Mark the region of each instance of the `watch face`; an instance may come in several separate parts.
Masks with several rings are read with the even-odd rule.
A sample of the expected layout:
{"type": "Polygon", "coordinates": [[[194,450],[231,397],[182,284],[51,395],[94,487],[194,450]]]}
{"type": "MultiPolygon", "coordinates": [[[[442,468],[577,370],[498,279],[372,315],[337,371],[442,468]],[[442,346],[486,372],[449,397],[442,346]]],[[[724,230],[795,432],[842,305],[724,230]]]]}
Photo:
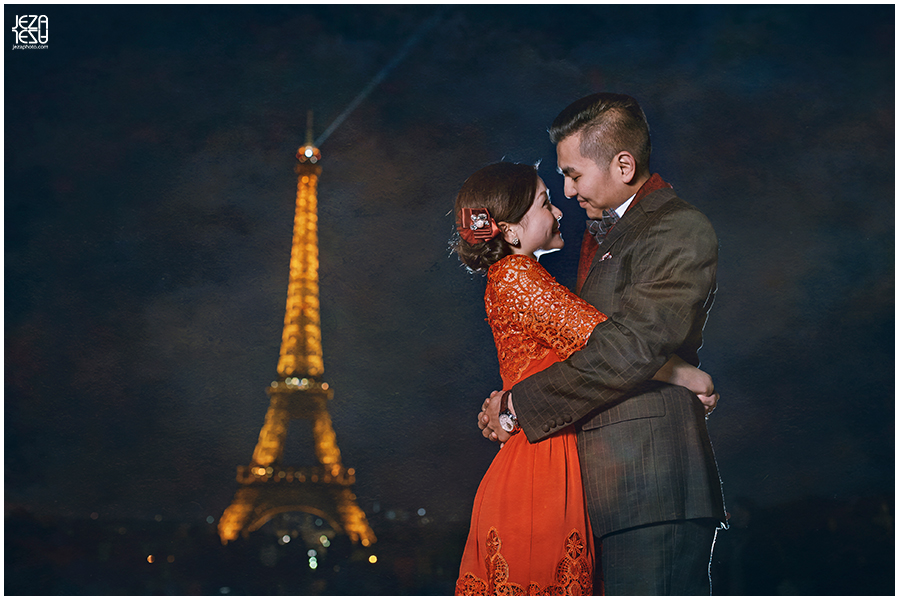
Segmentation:
{"type": "Polygon", "coordinates": [[[500,424],[504,431],[508,432],[512,432],[516,425],[513,418],[511,414],[507,413],[499,414],[499,420],[500,424]]]}

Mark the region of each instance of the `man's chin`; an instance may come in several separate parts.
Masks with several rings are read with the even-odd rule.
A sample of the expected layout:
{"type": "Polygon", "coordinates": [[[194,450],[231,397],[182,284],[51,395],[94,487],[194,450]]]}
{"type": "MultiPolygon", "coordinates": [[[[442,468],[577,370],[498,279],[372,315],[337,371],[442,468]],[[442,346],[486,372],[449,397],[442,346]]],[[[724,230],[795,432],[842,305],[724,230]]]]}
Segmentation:
{"type": "Polygon", "coordinates": [[[593,215],[596,213],[600,213],[602,216],[602,209],[600,210],[597,209],[592,205],[586,201],[578,200],[578,203],[581,208],[584,209],[588,217],[589,218],[596,219],[600,218],[593,215]]]}

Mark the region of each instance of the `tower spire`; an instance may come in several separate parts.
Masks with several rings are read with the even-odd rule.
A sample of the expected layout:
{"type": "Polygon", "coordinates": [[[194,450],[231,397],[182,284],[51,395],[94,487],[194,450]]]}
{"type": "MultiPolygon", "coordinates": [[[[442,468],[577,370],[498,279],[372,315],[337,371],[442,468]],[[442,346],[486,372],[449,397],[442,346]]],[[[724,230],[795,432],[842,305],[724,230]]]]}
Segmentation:
{"type": "Polygon", "coordinates": [[[279,376],[320,376],[324,370],[322,354],[319,303],[317,215],[317,185],[321,170],[321,153],[312,143],[312,110],[307,114],[307,144],[296,152],[295,172],[298,176],[289,283],[282,341],[277,371],[279,376]]]}
{"type": "Polygon", "coordinates": [[[309,110],[307,114],[307,121],[306,142],[305,146],[310,147],[314,146],[313,127],[313,111],[309,110]]]}

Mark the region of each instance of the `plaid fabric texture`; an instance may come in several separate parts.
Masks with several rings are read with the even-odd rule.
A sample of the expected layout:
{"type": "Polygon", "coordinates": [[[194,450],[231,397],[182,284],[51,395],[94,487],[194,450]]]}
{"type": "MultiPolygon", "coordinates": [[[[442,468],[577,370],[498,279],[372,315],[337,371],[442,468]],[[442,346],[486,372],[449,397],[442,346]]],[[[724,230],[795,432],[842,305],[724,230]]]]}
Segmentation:
{"type": "Polygon", "coordinates": [[[600,220],[589,220],[587,223],[587,229],[599,244],[606,236],[609,230],[619,221],[619,217],[616,212],[605,209],[600,220]]]}
{"type": "MultiPolygon", "coordinates": [[[[621,219],[615,211],[604,210],[601,220],[588,220],[583,239],[577,273],[576,294],[581,294],[581,290],[599,245],[606,236],[611,228],[621,219]]],[[[632,210],[643,198],[651,193],[661,189],[672,189],[671,185],[666,182],[657,174],[653,174],[641,187],[630,204],[626,212],[632,210]]]]}
{"type": "Polygon", "coordinates": [[[714,297],[718,242],[710,222],[701,213],[677,197],[672,189],[655,190],[629,209],[597,247],[580,295],[611,318],[596,327],[585,349],[514,386],[513,397],[519,424],[530,441],[540,440],[575,421],[579,426],[580,457],[594,534],[599,537],[616,530],[676,519],[712,518],[724,520],[724,507],[716,463],[706,428],[702,403],[686,389],[649,380],[672,353],[697,366],[703,328],[714,297]]]}
{"type": "Polygon", "coordinates": [[[664,596],[708,596],[712,593],[709,570],[713,545],[716,537],[715,525],[705,520],[684,520],[631,529],[602,538],[602,569],[605,595],[614,596],[627,595],[664,596]]]}

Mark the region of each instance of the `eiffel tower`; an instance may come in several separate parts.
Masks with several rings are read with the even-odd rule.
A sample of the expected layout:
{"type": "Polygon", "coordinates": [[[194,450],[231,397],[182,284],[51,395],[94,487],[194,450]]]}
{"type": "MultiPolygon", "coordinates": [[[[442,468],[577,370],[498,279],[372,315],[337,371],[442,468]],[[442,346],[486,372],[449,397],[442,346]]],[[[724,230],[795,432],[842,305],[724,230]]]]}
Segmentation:
{"type": "Polygon", "coordinates": [[[293,511],[307,512],[325,519],[334,530],[367,547],[375,542],[376,538],[350,487],[355,481],[355,470],[343,466],[327,404],[334,396],[330,385],[320,379],[324,370],[322,351],[319,306],[317,214],[317,185],[321,170],[321,153],[312,142],[312,112],[309,112],[306,145],[298,149],[295,169],[298,179],[286,311],[276,380],[267,388],[270,404],[249,466],[238,466],[236,479],[241,486],[219,520],[218,531],[223,544],[236,539],[239,533],[246,537],[278,514],[293,511]],[[282,465],[287,430],[291,420],[308,420],[312,424],[315,452],[319,464],[311,467],[290,467],[282,465]]]}

